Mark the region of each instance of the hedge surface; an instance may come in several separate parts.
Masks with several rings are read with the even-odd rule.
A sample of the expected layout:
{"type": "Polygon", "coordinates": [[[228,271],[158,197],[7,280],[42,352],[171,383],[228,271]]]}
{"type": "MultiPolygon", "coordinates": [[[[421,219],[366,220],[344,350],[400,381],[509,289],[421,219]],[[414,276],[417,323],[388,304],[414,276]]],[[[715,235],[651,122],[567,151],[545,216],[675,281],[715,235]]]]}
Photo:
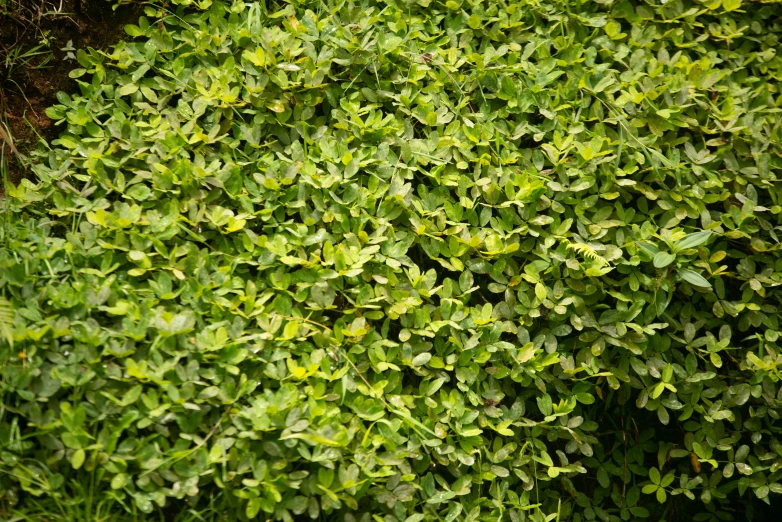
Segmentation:
{"type": "Polygon", "coordinates": [[[168,514],[216,502],[236,519],[382,521],[656,520],[684,515],[697,521],[750,518],[782,493],[780,299],[780,145],[782,5],[753,1],[407,0],[298,0],[283,3],[201,2],[202,10],[170,12],[153,7],[111,52],[79,51],[78,94],[62,94],[47,114],[68,127],[38,158],[35,181],[8,188],[0,223],[0,360],[0,493],[6,506],[67,497],[74,483],[88,480],[135,512],[168,514]]]}

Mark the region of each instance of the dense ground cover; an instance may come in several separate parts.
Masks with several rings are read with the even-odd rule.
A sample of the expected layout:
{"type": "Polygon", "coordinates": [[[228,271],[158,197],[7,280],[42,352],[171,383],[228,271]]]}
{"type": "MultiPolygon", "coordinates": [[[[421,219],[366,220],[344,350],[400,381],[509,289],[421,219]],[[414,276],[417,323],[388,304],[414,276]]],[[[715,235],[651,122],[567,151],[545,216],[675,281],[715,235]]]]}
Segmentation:
{"type": "Polygon", "coordinates": [[[780,3],[724,1],[446,1],[203,3],[174,11],[155,5],[112,51],[78,51],[78,93],[62,94],[46,114],[67,129],[36,157],[33,179],[7,186],[0,221],[0,390],[0,494],[3,516],[136,519],[457,521],[500,520],[767,520],[782,488],[780,357],[780,192],[780,3]]]}

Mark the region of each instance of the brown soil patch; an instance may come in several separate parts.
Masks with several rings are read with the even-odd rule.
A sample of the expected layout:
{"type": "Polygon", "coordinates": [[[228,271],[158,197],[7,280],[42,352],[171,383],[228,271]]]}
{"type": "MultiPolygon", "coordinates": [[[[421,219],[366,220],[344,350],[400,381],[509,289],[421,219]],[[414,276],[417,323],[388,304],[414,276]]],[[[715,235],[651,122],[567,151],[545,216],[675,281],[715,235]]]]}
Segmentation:
{"type": "MultiPolygon", "coordinates": [[[[77,92],[77,82],[69,77],[69,72],[79,66],[75,60],[67,56],[76,52],[63,49],[69,46],[75,49],[93,48],[106,49],[126,36],[123,29],[126,24],[135,24],[142,13],[142,6],[131,4],[113,10],[110,0],[8,0],[4,10],[0,7],[0,122],[6,125],[15,149],[24,155],[38,145],[40,139],[48,141],[56,137],[62,129],[54,124],[45,114],[45,109],[56,103],[56,92],[77,92]]],[[[9,166],[11,180],[16,183],[24,174],[19,162],[12,159],[15,154],[0,131],[0,146],[9,166]]]]}

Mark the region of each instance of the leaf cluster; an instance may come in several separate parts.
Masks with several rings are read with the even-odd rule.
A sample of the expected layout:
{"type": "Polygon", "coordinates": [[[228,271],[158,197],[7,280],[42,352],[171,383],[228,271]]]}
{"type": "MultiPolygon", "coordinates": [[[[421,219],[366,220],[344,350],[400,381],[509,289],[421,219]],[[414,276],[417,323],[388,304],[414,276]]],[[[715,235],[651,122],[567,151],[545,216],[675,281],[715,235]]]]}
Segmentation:
{"type": "Polygon", "coordinates": [[[732,0],[609,1],[551,0],[435,0],[236,2],[170,12],[154,6],[112,51],[78,51],[77,93],[62,94],[46,114],[67,129],[37,156],[36,179],[8,189],[0,224],[0,381],[0,493],[7,503],[63,495],[64,485],[89,475],[134,511],[172,513],[222,499],[240,520],[455,521],[637,520],[678,510],[700,521],[729,520],[756,512],[782,492],[780,298],[780,97],[782,15],[781,4],[732,0]]]}

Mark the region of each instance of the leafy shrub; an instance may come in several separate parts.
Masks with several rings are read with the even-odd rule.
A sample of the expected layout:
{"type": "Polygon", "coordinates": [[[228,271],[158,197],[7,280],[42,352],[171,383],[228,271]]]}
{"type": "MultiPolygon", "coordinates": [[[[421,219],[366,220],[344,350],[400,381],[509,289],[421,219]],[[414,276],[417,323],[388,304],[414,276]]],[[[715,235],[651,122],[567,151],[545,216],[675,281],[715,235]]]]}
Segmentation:
{"type": "Polygon", "coordinates": [[[421,521],[624,520],[694,514],[694,520],[727,520],[756,511],[782,490],[780,431],[780,191],[780,6],[739,0],[643,2],[397,0],[329,3],[302,0],[267,9],[263,3],[213,4],[208,11],[171,14],[126,28],[131,40],[109,52],[79,51],[79,94],[63,94],[47,114],[68,128],[39,158],[36,182],[9,188],[0,236],[0,289],[14,346],[2,341],[1,491],[8,503],[31,496],[63,496],[72,481],[95,480],[143,512],[205,505],[217,498],[240,519],[421,521]]]}

